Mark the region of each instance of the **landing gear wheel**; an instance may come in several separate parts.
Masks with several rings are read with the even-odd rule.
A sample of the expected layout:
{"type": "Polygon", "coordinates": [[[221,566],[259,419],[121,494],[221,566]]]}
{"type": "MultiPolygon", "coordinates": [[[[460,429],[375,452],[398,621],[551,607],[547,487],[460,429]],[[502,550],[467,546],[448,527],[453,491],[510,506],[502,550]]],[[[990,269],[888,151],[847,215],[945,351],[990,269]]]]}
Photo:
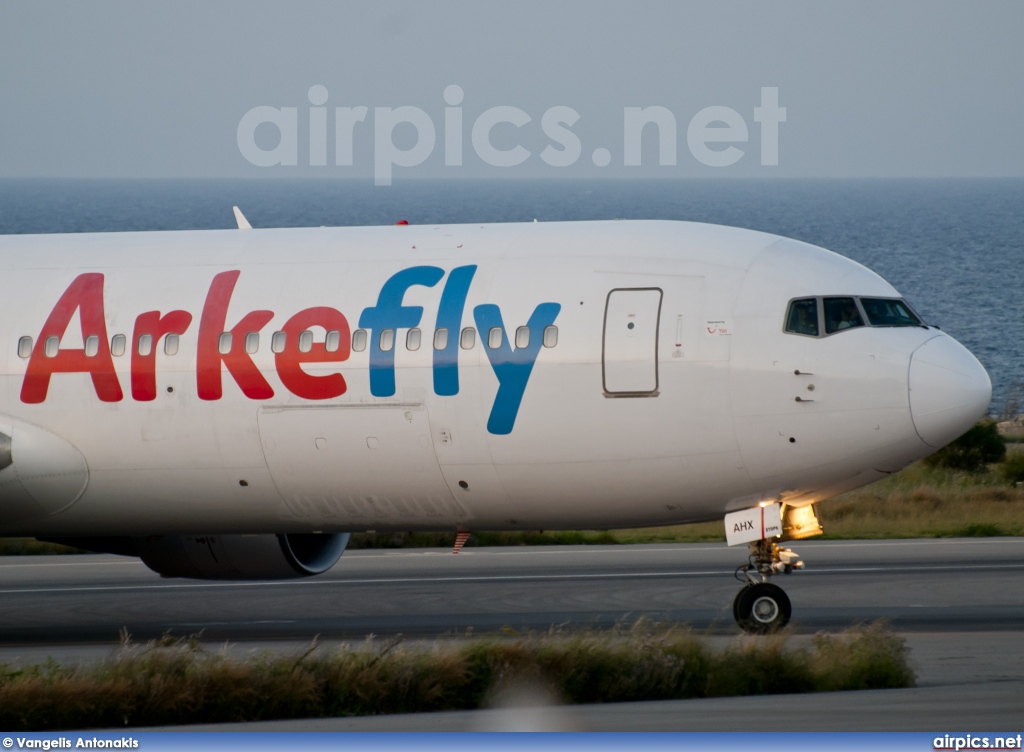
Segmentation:
{"type": "Polygon", "coordinates": [[[768,582],[749,584],[739,591],[734,601],[733,610],[738,625],[746,632],[754,634],[765,634],[774,632],[785,626],[789,621],[792,610],[789,598],[781,588],[768,582]]]}

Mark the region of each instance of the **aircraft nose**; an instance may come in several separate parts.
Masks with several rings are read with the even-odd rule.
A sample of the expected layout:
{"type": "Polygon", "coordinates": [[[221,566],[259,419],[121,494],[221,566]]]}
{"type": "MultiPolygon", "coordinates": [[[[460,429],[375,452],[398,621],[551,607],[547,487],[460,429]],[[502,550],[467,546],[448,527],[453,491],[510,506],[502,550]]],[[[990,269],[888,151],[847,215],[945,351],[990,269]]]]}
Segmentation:
{"type": "Polygon", "coordinates": [[[991,397],[991,381],[985,369],[969,351],[949,335],[941,335],[926,342],[912,354],[909,371],[909,395],[911,415],[918,435],[928,445],[939,448],[959,437],[987,413],[991,397]]]}

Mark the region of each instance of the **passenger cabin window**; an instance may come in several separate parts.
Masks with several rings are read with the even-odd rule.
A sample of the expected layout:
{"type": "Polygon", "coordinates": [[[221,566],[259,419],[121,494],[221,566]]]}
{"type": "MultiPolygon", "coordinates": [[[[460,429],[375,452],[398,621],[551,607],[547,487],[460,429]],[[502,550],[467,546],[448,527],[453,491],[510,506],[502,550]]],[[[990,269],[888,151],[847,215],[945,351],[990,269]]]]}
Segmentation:
{"type": "Polygon", "coordinates": [[[331,330],[327,332],[325,340],[325,350],[328,352],[337,352],[340,348],[341,339],[339,330],[331,330]]]}
{"type": "Polygon", "coordinates": [[[19,357],[26,359],[30,357],[33,349],[33,338],[29,336],[24,336],[19,339],[18,346],[18,353],[19,357]]]}
{"type": "Polygon", "coordinates": [[[99,346],[99,335],[90,335],[85,338],[84,349],[85,355],[88,357],[94,357],[98,354],[99,346]]]}
{"type": "Polygon", "coordinates": [[[366,330],[358,329],[353,334],[352,347],[351,349],[356,352],[363,352],[366,348],[368,336],[366,330]]]}
{"type": "Polygon", "coordinates": [[[258,332],[250,332],[246,334],[244,342],[244,349],[247,354],[255,354],[258,350],[260,337],[258,332]]]}
{"type": "Polygon", "coordinates": [[[420,348],[422,335],[421,330],[417,328],[414,328],[409,330],[407,334],[406,347],[408,351],[415,351],[420,348]]]}
{"type": "Polygon", "coordinates": [[[171,356],[176,355],[179,349],[179,335],[172,333],[167,335],[164,340],[164,351],[166,355],[171,356]]]}
{"type": "Polygon", "coordinates": [[[45,339],[44,344],[44,352],[46,356],[52,358],[57,356],[59,348],[59,338],[55,336],[50,336],[45,339]]]}
{"type": "Polygon", "coordinates": [[[138,341],[137,350],[139,355],[145,357],[151,355],[153,344],[153,336],[147,333],[140,336],[138,341]]]}
{"type": "Polygon", "coordinates": [[[472,327],[467,327],[462,330],[460,340],[460,345],[462,349],[471,349],[475,346],[476,338],[476,330],[472,327]]]}
{"type": "Polygon", "coordinates": [[[849,328],[862,327],[864,323],[858,310],[855,300],[851,297],[823,298],[824,317],[826,324],[826,335],[849,328]]]}
{"type": "Polygon", "coordinates": [[[392,329],[385,329],[381,331],[379,338],[379,346],[381,351],[388,352],[394,348],[395,336],[395,331],[392,329]]]}
{"type": "Polygon", "coordinates": [[[447,348],[448,344],[448,332],[447,328],[440,328],[435,331],[433,343],[434,350],[443,350],[447,348]]]}
{"type": "Polygon", "coordinates": [[[123,356],[125,354],[126,346],[126,336],[123,334],[115,334],[111,340],[111,352],[112,356],[117,357],[123,356]]]}
{"type": "Polygon", "coordinates": [[[314,337],[312,331],[306,330],[300,333],[298,341],[298,350],[303,353],[311,352],[313,345],[314,337]]]}
{"type": "Polygon", "coordinates": [[[914,314],[903,300],[893,299],[861,298],[861,303],[871,326],[880,327],[896,327],[923,326],[922,321],[914,314]]]}
{"type": "Polygon", "coordinates": [[[544,347],[551,348],[556,347],[558,340],[558,330],[557,326],[552,325],[545,327],[543,333],[543,338],[542,343],[544,347]]]}
{"type": "Polygon", "coordinates": [[[218,343],[218,352],[223,355],[231,353],[233,342],[233,336],[231,332],[224,332],[219,336],[218,343]]]}
{"type": "Polygon", "coordinates": [[[503,333],[501,327],[492,327],[488,333],[488,345],[489,349],[497,349],[501,347],[503,339],[503,333]]]}
{"type": "Polygon", "coordinates": [[[283,352],[286,346],[287,336],[285,332],[281,331],[277,331],[272,335],[271,344],[271,349],[273,353],[278,354],[283,352]]]}
{"type": "Polygon", "coordinates": [[[791,301],[785,331],[791,333],[813,336],[817,336],[819,332],[817,301],[816,297],[791,301]]]}
{"type": "Polygon", "coordinates": [[[518,327],[516,331],[515,340],[515,345],[517,349],[523,349],[529,347],[530,337],[530,331],[528,326],[518,327]]]}

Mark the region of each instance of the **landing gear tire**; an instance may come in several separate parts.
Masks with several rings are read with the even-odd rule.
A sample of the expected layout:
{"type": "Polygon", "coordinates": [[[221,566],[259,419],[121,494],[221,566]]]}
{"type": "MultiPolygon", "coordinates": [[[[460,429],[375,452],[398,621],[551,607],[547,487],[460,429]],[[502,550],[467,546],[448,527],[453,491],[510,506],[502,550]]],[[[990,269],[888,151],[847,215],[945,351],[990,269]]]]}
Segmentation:
{"type": "Polygon", "coordinates": [[[745,632],[753,634],[768,634],[779,630],[788,624],[792,610],[789,598],[781,588],[768,582],[761,582],[748,585],[738,592],[733,604],[733,610],[737,623],[745,632]]]}

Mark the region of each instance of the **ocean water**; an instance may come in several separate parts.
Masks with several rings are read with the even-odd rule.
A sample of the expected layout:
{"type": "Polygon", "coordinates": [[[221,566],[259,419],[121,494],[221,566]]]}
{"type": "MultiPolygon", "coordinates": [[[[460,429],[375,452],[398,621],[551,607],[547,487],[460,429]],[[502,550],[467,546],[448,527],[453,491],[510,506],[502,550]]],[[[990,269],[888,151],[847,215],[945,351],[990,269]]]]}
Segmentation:
{"type": "Polygon", "coordinates": [[[74,180],[0,180],[0,234],[234,228],[231,206],[238,204],[254,227],[391,224],[404,218],[411,223],[439,223],[572,220],[620,218],[692,220],[743,227],[780,234],[823,246],[865,264],[891,282],[925,318],[963,342],[989,370],[994,386],[993,411],[998,413],[1011,386],[1024,382],[1024,179],[948,180],[490,180],[406,181],[382,188],[363,181],[319,180],[74,180]]]}

